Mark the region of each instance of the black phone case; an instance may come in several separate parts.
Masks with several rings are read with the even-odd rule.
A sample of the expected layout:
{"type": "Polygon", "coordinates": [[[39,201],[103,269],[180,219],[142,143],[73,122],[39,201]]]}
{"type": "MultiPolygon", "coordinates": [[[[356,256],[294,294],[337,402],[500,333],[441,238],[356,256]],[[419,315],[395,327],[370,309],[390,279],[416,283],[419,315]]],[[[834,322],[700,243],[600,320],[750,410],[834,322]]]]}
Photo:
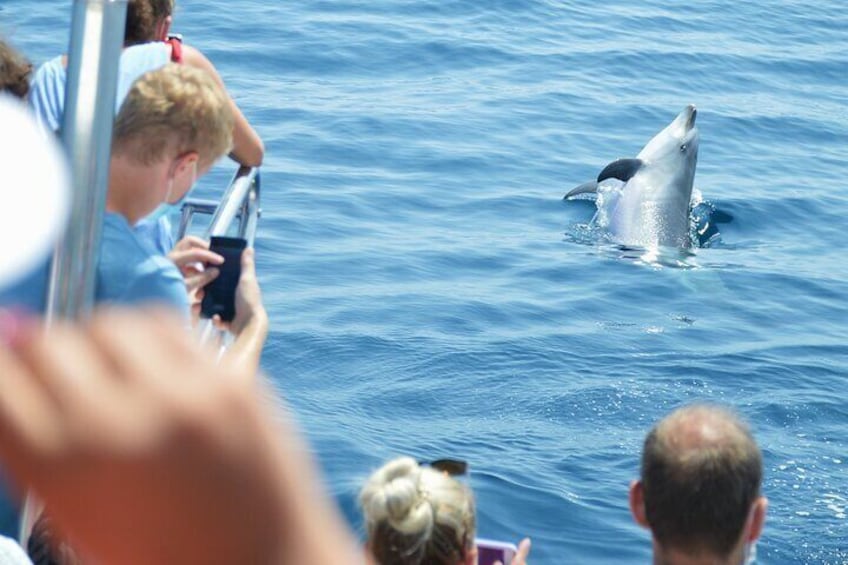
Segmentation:
{"type": "Polygon", "coordinates": [[[225,322],[231,321],[235,315],[235,293],[241,273],[241,255],[246,246],[246,240],[241,238],[213,236],[210,241],[210,250],[224,257],[224,264],[215,267],[220,271],[218,277],[204,288],[204,297],[201,303],[201,315],[206,318],[211,318],[217,314],[225,322]]]}

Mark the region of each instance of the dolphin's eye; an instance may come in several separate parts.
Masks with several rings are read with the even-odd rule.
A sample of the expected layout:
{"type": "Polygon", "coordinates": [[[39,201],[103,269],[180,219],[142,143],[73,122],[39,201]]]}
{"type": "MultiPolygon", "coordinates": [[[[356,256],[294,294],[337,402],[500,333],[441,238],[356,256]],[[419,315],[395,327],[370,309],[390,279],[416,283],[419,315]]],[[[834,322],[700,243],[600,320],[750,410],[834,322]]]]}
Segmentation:
{"type": "Polygon", "coordinates": [[[688,150],[688,145],[684,143],[680,147],[680,151],[682,152],[686,152],[687,148],[688,150]]]}

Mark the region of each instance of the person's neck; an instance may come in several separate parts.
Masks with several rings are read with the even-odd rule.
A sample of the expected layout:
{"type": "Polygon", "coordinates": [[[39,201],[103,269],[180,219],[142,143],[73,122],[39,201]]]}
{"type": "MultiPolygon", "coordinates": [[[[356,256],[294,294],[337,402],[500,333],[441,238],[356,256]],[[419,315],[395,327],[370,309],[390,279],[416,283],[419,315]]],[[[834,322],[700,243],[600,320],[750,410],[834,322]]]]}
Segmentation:
{"type": "Polygon", "coordinates": [[[140,220],[151,213],[156,207],[155,189],[151,167],[146,165],[140,165],[120,155],[113,155],[110,162],[108,192],[107,191],[106,211],[122,215],[130,225],[134,225],[140,220]]]}
{"type": "Polygon", "coordinates": [[[712,554],[708,554],[704,553],[695,555],[671,548],[665,550],[654,543],[653,560],[653,565],[741,565],[743,562],[741,550],[735,550],[728,555],[723,557],[712,554]]]}

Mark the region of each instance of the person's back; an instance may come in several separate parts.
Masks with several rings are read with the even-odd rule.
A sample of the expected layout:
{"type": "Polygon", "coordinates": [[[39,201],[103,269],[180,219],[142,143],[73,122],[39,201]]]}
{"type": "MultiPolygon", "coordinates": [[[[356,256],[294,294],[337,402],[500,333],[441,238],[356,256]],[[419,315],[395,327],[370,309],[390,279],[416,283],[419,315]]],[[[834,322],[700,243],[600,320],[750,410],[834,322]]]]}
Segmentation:
{"type": "MultiPolygon", "coordinates": [[[[29,102],[37,122],[45,132],[59,132],[63,118],[67,75],[67,55],[59,55],[41,65],[34,75],[29,96],[29,102]]],[[[156,8],[157,5],[171,0],[130,0],[127,5],[127,12],[124,39],[124,47],[146,44],[155,41],[158,30],[157,23],[157,15],[163,7],[156,8]]],[[[163,43],[157,48],[146,50],[148,56],[144,59],[133,58],[126,62],[122,54],[119,70],[118,95],[116,99],[116,113],[133,82],[145,72],[158,68],[170,61],[170,49],[163,43]]]]}
{"type": "MultiPolygon", "coordinates": [[[[136,79],[145,73],[159,68],[171,62],[182,64],[207,72],[225,93],[223,81],[214,66],[200,51],[169,36],[174,6],[173,0],[129,0],[128,4],[123,51],[120,58],[116,102],[116,112],[120,107],[126,94],[136,79]]],[[[63,118],[67,72],[67,56],[61,55],[46,62],[36,71],[29,96],[29,102],[39,124],[47,132],[59,132],[63,118]]],[[[231,97],[227,96],[229,108],[234,117],[232,134],[233,138],[230,156],[244,166],[260,166],[264,157],[264,146],[261,139],[231,97]]],[[[169,219],[165,216],[158,218],[143,218],[133,225],[133,230],[163,255],[169,253],[175,244],[169,219]]]]}
{"type": "MultiPolygon", "coordinates": [[[[120,59],[118,93],[116,100],[116,110],[120,107],[123,97],[135,80],[144,73],[158,68],[170,62],[183,63],[208,72],[223,89],[223,82],[213,64],[196,49],[169,38],[169,34],[174,6],[173,0],[129,0],[124,41],[125,49],[120,59]]],[[[67,57],[61,54],[41,65],[33,77],[29,100],[37,120],[45,131],[59,132],[64,109],[67,57]]],[[[234,101],[228,96],[230,111],[236,116],[234,121],[232,158],[241,164],[248,166],[259,166],[264,158],[264,145],[234,101]]]]}
{"type": "Polygon", "coordinates": [[[762,459],[759,449],[746,426],[728,411],[714,406],[696,405],[679,409],[658,423],[646,437],[641,464],[641,478],[630,486],[630,507],[635,521],[652,532],[655,564],[681,565],[686,564],[739,565],[747,561],[762,530],[768,501],[759,494],[762,477],[762,459]]]}

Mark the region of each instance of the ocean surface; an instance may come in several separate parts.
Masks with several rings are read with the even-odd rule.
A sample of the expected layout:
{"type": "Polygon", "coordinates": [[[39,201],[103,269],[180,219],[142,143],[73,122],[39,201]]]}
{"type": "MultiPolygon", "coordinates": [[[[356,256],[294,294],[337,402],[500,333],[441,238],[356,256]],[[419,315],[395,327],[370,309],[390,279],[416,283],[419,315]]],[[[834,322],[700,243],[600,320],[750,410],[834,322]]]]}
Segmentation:
{"type": "MultiPolygon", "coordinates": [[[[718,402],[736,409],[750,424],[764,452],[768,520],[758,550],[758,563],[848,563],[848,263],[845,252],[848,205],[848,11],[843,0],[661,2],[517,0],[409,0],[270,2],[255,0],[178,0],[174,29],[210,57],[267,146],[258,247],[260,278],[274,325],[263,361],[311,440],[331,490],[354,528],[362,532],[355,499],[368,472],[399,453],[422,458],[457,457],[469,460],[478,501],[480,536],[516,541],[531,536],[533,564],[650,562],[650,536],[631,521],[627,504],[628,483],[637,476],[642,438],[653,423],[674,408],[692,401],[718,402]],[[616,158],[633,156],[688,103],[697,104],[701,143],[695,185],[708,207],[730,217],[708,243],[673,261],[658,261],[618,249],[591,225],[592,202],[563,202],[562,196],[616,158]]],[[[0,30],[38,64],[67,49],[71,1],[0,0],[0,30]]],[[[235,169],[224,162],[202,181],[199,196],[216,196],[235,169]]]]}

